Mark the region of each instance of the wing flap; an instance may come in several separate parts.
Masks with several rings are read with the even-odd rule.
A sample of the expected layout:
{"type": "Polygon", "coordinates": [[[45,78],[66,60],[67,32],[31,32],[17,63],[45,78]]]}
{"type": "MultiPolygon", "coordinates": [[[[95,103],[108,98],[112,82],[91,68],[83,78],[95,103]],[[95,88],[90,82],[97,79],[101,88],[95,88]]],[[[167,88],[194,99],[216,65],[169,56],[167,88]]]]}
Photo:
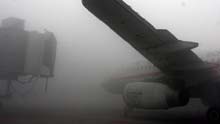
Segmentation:
{"type": "Polygon", "coordinates": [[[157,29],[157,33],[159,36],[160,37],[164,40],[169,41],[174,41],[178,40],[172,33],[165,29],[157,29]]]}
{"type": "Polygon", "coordinates": [[[168,54],[171,54],[177,52],[178,52],[186,50],[190,50],[194,48],[198,47],[198,43],[193,42],[179,41],[180,42],[170,43],[172,44],[167,44],[160,46],[159,47],[148,50],[146,52],[153,54],[158,54],[166,56],[164,55],[168,54]]]}

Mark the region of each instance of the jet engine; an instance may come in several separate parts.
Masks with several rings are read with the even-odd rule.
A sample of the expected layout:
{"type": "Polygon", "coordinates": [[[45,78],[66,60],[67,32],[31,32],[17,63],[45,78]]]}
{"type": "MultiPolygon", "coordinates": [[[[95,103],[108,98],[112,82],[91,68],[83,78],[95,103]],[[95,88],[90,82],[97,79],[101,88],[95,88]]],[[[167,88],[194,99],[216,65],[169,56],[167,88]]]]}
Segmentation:
{"type": "Polygon", "coordinates": [[[139,82],[135,83],[131,83],[127,84],[124,90],[123,95],[124,100],[128,107],[134,108],[149,109],[166,109],[179,106],[183,106],[187,104],[189,100],[189,98],[186,92],[182,91],[176,91],[172,89],[166,85],[158,83],[148,82],[150,83],[142,82],[139,82]]]}

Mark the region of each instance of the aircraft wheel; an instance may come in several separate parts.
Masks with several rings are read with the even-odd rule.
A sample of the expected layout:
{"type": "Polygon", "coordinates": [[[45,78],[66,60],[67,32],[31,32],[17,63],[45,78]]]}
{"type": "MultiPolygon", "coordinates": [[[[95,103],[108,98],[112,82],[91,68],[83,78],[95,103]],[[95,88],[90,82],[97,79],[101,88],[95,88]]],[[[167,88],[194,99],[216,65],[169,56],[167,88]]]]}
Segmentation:
{"type": "Polygon", "coordinates": [[[207,117],[209,121],[215,123],[219,123],[220,121],[220,109],[214,108],[210,108],[207,113],[207,117]]]}

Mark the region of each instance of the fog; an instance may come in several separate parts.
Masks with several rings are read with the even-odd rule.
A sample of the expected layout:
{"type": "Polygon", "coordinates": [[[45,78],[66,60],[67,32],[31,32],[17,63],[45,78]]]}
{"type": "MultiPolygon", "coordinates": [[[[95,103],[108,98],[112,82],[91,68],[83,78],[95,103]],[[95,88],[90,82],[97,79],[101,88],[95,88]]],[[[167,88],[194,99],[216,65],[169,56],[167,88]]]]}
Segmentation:
{"type": "MultiPolygon", "coordinates": [[[[58,43],[56,65],[54,78],[50,79],[48,92],[44,94],[43,87],[44,87],[43,82],[37,83],[32,93],[31,93],[26,96],[22,96],[15,94],[12,100],[7,100],[7,104],[18,106],[71,107],[76,107],[80,106],[84,107],[88,106],[97,107],[122,107],[123,103],[121,97],[105,92],[100,85],[103,80],[107,78],[110,73],[114,70],[120,70],[122,66],[128,66],[132,63],[140,61],[146,61],[143,57],[122,39],[94,16],[86,9],[82,5],[80,0],[0,0],[0,20],[10,17],[17,17],[26,20],[26,30],[36,30],[42,32],[46,29],[54,33],[57,39],[58,43]]],[[[163,29],[167,29],[180,39],[187,41],[194,41],[200,43],[200,47],[195,50],[198,53],[204,50],[215,50],[220,49],[220,43],[218,42],[220,38],[220,6],[220,0],[123,0],[126,2],[148,21],[157,28],[163,29]]]]}

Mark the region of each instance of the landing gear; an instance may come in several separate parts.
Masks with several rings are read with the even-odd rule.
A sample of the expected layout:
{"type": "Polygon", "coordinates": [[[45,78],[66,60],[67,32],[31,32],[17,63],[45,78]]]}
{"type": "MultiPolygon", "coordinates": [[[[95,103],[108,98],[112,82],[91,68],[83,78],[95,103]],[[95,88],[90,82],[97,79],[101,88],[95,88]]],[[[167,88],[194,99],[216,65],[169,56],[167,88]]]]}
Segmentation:
{"type": "Polygon", "coordinates": [[[207,117],[209,121],[215,123],[219,123],[220,121],[220,109],[216,108],[210,108],[207,112],[207,117]]]}

